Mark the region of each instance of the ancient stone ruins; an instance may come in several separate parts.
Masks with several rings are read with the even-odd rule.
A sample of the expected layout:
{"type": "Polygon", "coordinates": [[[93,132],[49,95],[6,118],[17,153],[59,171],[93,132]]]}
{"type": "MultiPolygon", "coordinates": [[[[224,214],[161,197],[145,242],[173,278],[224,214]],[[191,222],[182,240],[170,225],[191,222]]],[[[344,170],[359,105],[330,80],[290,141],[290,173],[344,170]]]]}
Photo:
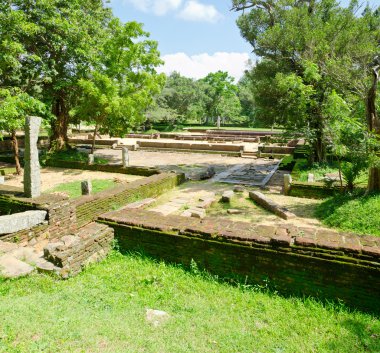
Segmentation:
{"type": "MultiPolygon", "coordinates": [[[[203,268],[223,277],[240,276],[257,284],[269,277],[279,291],[331,298],[339,298],[350,305],[371,309],[380,290],[378,281],[370,281],[378,276],[380,268],[380,238],[359,235],[328,229],[310,221],[304,214],[307,204],[298,199],[296,207],[289,208],[291,196],[296,196],[323,197],[334,191],[314,179],[307,184],[292,180],[291,169],[285,162],[284,156],[302,154],[305,148],[303,140],[281,141],[275,132],[255,132],[222,130],[192,131],[182,134],[130,135],[123,139],[97,138],[95,155],[90,154],[87,162],[80,161],[48,160],[45,169],[64,170],[64,174],[80,177],[78,185],[79,197],[71,198],[66,193],[45,191],[43,177],[39,164],[37,143],[41,146],[38,134],[41,121],[38,117],[27,117],[25,126],[24,189],[11,185],[13,179],[6,173],[4,183],[0,185],[0,273],[6,277],[17,277],[38,271],[68,278],[83,270],[88,264],[103,259],[112,248],[116,239],[119,251],[141,251],[148,255],[187,266],[193,259],[203,268]],[[114,180],[114,186],[96,192],[89,172],[114,180]],[[134,177],[128,182],[120,181],[115,175],[134,177]],[[108,163],[98,163],[98,158],[107,159],[108,163]]],[[[85,136],[74,136],[69,142],[79,150],[86,152],[93,141],[85,136]]]]}

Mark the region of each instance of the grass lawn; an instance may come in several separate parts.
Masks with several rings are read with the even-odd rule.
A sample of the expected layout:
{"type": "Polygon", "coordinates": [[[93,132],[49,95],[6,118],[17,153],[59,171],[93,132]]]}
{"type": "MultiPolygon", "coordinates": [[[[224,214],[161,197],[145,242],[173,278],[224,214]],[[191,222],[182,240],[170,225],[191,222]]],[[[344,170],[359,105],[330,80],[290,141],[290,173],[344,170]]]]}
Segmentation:
{"type": "Polygon", "coordinates": [[[319,205],[316,211],[316,216],[325,224],[331,227],[335,227],[346,231],[350,231],[364,234],[368,234],[380,236],[380,194],[376,195],[361,196],[353,195],[338,195],[328,199],[319,205]]]}
{"type": "MultiPolygon", "coordinates": [[[[55,187],[51,189],[46,191],[46,193],[59,192],[63,192],[69,195],[70,198],[77,198],[81,196],[81,181],[75,181],[68,183],[60,184],[55,187]]],[[[105,179],[100,180],[92,180],[92,194],[114,187],[118,184],[113,180],[105,179]]]]}
{"type": "Polygon", "coordinates": [[[349,311],[341,307],[330,305],[325,306],[311,299],[283,298],[272,293],[242,286],[232,286],[198,274],[187,272],[180,268],[133,256],[124,256],[115,252],[108,259],[88,269],[77,277],[64,281],[56,280],[43,274],[17,280],[0,282],[0,309],[1,313],[0,338],[0,352],[103,352],[157,352],[166,353],[211,352],[240,353],[265,352],[283,353],[310,352],[380,352],[380,321],[368,314],[349,311]],[[157,327],[150,325],[145,318],[146,308],[166,311],[171,316],[167,322],[157,327]]]}

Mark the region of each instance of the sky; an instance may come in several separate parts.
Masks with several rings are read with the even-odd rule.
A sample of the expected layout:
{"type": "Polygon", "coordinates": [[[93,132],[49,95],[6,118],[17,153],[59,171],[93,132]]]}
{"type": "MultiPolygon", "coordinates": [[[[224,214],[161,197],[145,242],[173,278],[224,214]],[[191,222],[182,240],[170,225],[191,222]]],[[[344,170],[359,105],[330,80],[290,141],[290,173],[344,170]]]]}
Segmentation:
{"type": "MultiPolygon", "coordinates": [[[[150,37],[159,43],[158,47],[165,64],[157,70],[169,74],[174,71],[178,71],[184,76],[198,79],[204,77],[210,72],[215,72],[219,70],[226,71],[237,80],[242,76],[249,60],[255,61],[251,46],[240,36],[239,30],[236,24],[236,20],[239,14],[230,11],[232,0],[111,0],[110,5],[115,15],[125,22],[130,21],[136,21],[144,24],[144,29],[150,33],[150,37]]],[[[380,0],[369,0],[370,5],[375,6],[380,4],[380,0]]],[[[348,0],[342,0],[343,5],[347,4],[348,0]]]]}

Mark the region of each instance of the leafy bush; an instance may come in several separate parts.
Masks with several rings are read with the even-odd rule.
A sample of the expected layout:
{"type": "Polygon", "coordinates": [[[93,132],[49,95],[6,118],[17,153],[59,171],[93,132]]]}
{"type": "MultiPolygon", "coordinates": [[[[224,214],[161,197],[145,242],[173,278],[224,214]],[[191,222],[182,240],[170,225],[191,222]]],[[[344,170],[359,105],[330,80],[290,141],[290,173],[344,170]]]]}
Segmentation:
{"type": "MultiPolygon", "coordinates": [[[[47,160],[66,161],[74,161],[86,163],[88,162],[88,155],[86,152],[82,152],[75,149],[70,149],[63,151],[47,152],[43,155],[41,157],[41,164],[43,165],[45,164],[47,160]]],[[[95,164],[107,164],[108,162],[106,159],[99,157],[98,158],[95,154],[94,160],[95,164]]]]}

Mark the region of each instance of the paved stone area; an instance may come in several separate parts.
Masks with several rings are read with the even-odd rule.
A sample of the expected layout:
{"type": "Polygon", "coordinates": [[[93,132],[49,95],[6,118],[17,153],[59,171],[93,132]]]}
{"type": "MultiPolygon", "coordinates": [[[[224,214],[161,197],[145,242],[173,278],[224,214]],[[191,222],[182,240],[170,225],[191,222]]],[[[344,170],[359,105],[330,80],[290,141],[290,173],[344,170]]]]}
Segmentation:
{"type": "MultiPolygon", "coordinates": [[[[198,179],[199,174],[204,174],[210,166],[214,167],[216,173],[224,172],[229,168],[239,165],[239,166],[252,163],[252,159],[236,157],[226,156],[219,154],[191,153],[160,151],[129,151],[129,162],[130,166],[138,166],[155,167],[163,171],[169,171],[184,172],[189,179],[196,180],[198,179]]],[[[110,163],[121,164],[122,162],[122,150],[100,149],[95,152],[96,157],[97,156],[108,159],[110,163]]]]}
{"type": "Polygon", "coordinates": [[[206,209],[216,200],[214,192],[205,190],[195,190],[189,191],[188,191],[170,199],[170,200],[158,206],[151,208],[151,211],[157,212],[165,216],[172,214],[182,214],[183,216],[192,217],[203,218],[206,214],[206,209]]]}
{"type": "Polygon", "coordinates": [[[245,165],[235,166],[224,172],[216,176],[213,181],[215,181],[233,184],[240,184],[250,186],[265,186],[272,176],[276,171],[279,165],[280,161],[278,160],[270,161],[262,160],[258,160],[254,163],[246,164],[245,165]]]}

